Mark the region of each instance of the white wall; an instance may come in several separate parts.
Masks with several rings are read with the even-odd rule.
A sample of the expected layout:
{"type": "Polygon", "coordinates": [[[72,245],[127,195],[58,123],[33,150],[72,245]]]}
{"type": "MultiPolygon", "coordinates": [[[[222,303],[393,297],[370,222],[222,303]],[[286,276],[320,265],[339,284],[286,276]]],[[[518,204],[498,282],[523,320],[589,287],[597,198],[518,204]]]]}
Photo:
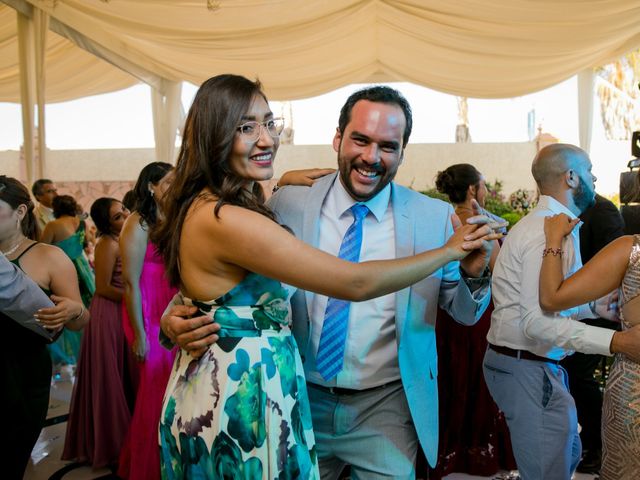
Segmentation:
{"type": "MultiPolygon", "coordinates": [[[[476,166],[490,183],[497,179],[503,181],[504,191],[507,195],[519,188],[535,189],[535,185],[530,173],[530,165],[535,153],[535,143],[410,144],[407,148],[404,161],[397,174],[397,181],[420,191],[433,186],[437,172],[455,163],[470,163],[476,166]]],[[[48,152],[46,176],[60,182],[65,181],[128,181],[135,180],[141,168],[154,159],[154,149],[104,149],[100,150],[52,150],[48,152]]],[[[606,195],[617,193],[619,173],[626,169],[626,164],[630,157],[628,142],[607,142],[606,146],[592,152],[595,174],[599,177],[597,188],[599,192],[606,195]]],[[[282,145],[279,150],[275,171],[276,178],[286,170],[302,168],[336,166],[336,154],[330,145],[282,145]]],[[[0,152],[0,172],[9,176],[22,177],[19,166],[19,152],[13,151],[0,152]]]]}

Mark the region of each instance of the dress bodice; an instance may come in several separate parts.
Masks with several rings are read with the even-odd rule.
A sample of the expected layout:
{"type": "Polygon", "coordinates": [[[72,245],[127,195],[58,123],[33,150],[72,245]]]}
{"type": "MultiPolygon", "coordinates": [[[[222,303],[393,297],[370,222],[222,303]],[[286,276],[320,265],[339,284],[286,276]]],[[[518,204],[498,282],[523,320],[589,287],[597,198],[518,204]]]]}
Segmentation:
{"type": "MultiPolygon", "coordinates": [[[[640,235],[634,235],[633,245],[631,251],[628,266],[621,285],[621,301],[622,305],[640,294],[640,235]]],[[[621,313],[622,324],[625,329],[630,327],[629,323],[625,321],[623,314],[621,313]]]]}
{"type": "Polygon", "coordinates": [[[115,262],[112,273],[111,281],[111,285],[116,288],[124,288],[122,277],[122,264],[121,257],[118,255],[115,262]]]}
{"type": "Polygon", "coordinates": [[[208,301],[193,300],[183,297],[186,304],[192,304],[198,307],[202,313],[207,315],[224,328],[244,330],[280,330],[284,327],[289,327],[290,317],[289,290],[280,282],[255,273],[250,272],[234,287],[226,293],[214,300],[208,301]]]}
{"type": "Polygon", "coordinates": [[[84,222],[80,222],[78,229],[74,233],[74,234],[61,241],[53,243],[60,248],[73,260],[74,260],[83,254],[85,235],[86,234],[84,222]]]}

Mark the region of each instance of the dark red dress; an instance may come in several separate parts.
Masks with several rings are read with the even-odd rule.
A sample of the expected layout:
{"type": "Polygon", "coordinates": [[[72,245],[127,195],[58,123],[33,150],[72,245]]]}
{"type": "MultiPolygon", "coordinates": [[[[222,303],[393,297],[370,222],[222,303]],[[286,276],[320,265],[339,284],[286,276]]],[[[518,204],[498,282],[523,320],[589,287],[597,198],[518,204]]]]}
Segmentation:
{"type": "Polygon", "coordinates": [[[446,312],[439,309],[436,326],[438,357],[438,369],[440,437],[438,463],[435,469],[430,469],[420,452],[418,460],[418,478],[425,477],[429,468],[429,479],[439,479],[453,472],[461,472],[473,475],[490,476],[501,470],[511,470],[517,468],[512,452],[506,421],[491,397],[484,380],[482,364],[487,345],[486,336],[489,328],[493,305],[492,302],[477,324],[471,327],[462,325],[454,321],[446,312]]]}

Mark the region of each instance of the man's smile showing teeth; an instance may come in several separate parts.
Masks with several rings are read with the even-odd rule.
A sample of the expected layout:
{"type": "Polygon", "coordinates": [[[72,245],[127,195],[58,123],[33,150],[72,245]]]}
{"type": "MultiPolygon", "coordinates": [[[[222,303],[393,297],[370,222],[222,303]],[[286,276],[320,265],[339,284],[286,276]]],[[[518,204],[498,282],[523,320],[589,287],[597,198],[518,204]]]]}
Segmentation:
{"type": "Polygon", "coordinates": [[[355,169],[360,175],[371,178],[375,177],[379,174],[377,171],[371,170],[367,170],[360,168],[355,168],[355,169]]]}

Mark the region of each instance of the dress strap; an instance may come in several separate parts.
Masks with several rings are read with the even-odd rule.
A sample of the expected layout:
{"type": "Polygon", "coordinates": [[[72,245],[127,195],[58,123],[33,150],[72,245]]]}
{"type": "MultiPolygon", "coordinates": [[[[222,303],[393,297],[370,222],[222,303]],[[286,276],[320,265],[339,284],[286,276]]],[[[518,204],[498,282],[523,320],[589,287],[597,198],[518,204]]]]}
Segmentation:
{"type": "Polygon", "coordinates": [[[13,263],[19,267],[20,267],[19,262],[20,258],[25,254],[32,248],[36,245],[40,243],[36,241],[25,249],[20,255],[11,261],[13,263]]]}

